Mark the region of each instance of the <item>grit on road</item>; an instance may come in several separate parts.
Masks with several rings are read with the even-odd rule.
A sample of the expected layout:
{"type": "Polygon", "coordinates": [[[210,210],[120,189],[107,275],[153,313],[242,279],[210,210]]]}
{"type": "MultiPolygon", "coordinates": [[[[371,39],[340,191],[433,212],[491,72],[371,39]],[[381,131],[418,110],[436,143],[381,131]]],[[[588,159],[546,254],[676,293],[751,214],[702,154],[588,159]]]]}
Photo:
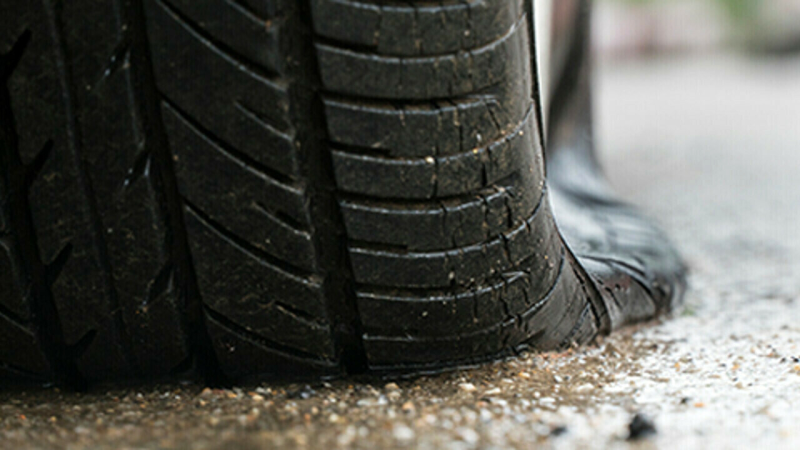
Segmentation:
{"type": "Polygon", "coordinates": [[[410,380],[341,381],[309,385],[263,385],[231,390],[212,390],[197,386],[163,386],[92,391],[83,395],[55,390],[0,393],[0,446],[7,448],[179,448],[202,449],[277,448],[419,448],[423,449],[634,448],[800,448],[800,177],[800,60],[752,59],[727,55],[700,56],[600,64],[598,77],[597,136],[605,167],[618,191],[660,222],[680,248],[693,271],[686,306],[671,319],[623,331],[586,348],[555,354],[530,355],[480,368],[410,380]],[[651,419],[657,432],[629,440],[629,422],[637,412],[651,419]]]}

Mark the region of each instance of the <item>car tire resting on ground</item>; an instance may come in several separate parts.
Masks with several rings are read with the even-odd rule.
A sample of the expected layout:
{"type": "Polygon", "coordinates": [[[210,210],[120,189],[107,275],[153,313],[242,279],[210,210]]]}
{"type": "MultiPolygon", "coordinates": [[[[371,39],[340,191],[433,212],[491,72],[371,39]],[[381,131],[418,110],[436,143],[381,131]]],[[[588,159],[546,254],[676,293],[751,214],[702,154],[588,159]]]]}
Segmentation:
{"type": "MultiPolygon", "coordinates": [[[[496,359],[525,349],[548,350],[588,341],[600,332],[668,310],[682,292],[683,267],[661,234],[608,194],[581,129],[588,129],[585,40],[578,35],[554,93],[549,178],[545,184],[544,139],[530,0],[496,0],[391,2],[379,0],[191,0],[35,1],[8,0],[0,20],[0,378],[74,384],[110,380],[139,380],[198,374],[214,382],[255,378],[434,371],[496,359]],[[557,200],[558,219],[570,246],[565,245],[552,213],[551,199],[557,200]],[[574,183],[576,174],[586,175],[594,183],[574,183]]],[[[574,30],[585,30],[585,11],[581,8],[574,30]]]]}

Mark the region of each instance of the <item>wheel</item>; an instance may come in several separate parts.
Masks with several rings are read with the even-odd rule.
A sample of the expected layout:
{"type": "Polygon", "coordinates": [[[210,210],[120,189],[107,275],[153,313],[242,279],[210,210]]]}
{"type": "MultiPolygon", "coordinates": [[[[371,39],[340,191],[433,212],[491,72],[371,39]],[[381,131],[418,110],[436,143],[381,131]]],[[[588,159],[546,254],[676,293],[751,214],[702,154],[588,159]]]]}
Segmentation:
{"type": "MultiPolygon", "coordinates": [[[[549,350],[591,340],[598,333],[668,310],[681,296],[684,269],[662,235],[628,208],[608,197],[590,150],[574,151],[567,123],[582,125],[588,111],[573,69],[557,78],[573,85],[554,89],[553,105],[571,112],[550,112],[550,184],[545,184],[542,88],[537,81],[531,1],[497,0],[388,2],[381,0],[42,0],[8,0],[0,19],[0,377],[77,384],[106,380],[142,380],[198,374],[213,382],[280,377],[320,377],[369,372],[424,372],[493,360],[526,349],[549,350]],[[552,213],[551,198],[564,213],[565,245],[552,213]],[[593,185],[570,183],[578,172],[598,181],[593,185]]],[[[579,68],[586,38],[573,43],[579,68]]]]}

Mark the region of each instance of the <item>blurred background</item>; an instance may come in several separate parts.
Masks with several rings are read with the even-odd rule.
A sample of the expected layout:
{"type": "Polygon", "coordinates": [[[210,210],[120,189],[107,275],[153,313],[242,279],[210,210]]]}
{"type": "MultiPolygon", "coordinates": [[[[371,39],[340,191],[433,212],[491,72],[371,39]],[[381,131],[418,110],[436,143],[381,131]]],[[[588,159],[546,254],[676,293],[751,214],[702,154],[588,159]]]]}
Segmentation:
{"type": "Polygon", "coordinates": [[[717,51],[722,48],[735,49],[756,53],[792,53],[800,50],[800,1],[796,0],[602,0],[596,2],[594,37],[597,48],[602,56],[620,58],[652,54],[717,51]]]}
{"type": "MultiPolygon", "coordinates": [[[[800,274],[800,6],[799,0],[593,0],[595,138],[603,165],[617,191],[665,227],[691,268],[690,285],[685,308],[671,320],[634,335],[635,343],[655,343],[665,349],[637,360],[644,375],[639,379],[632,373],[625,376],[634,409],[654,416],[660,429],[655,448],[800,448],[800,274]]],[[[590,441],[607,425],[602,423],[586,432],[590,441]]]]}

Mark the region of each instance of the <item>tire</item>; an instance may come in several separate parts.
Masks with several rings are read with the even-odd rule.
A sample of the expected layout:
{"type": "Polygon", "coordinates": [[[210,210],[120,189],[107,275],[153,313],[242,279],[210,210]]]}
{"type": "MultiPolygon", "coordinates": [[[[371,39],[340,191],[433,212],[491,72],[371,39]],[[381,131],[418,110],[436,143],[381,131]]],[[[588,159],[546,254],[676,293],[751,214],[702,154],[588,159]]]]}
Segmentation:
{"type": "Polygon", "coordinates": [[[368,372],[423,372],[493,360],[525,349],[548,350],[583,342],[626,321],[625,311],[614,313],[601,284],[620,270],[595,259],[592,271],[584,269],[560,236],[550,207],[551,187],[545,186],[542,121],[531,48],[530,2],[479,0],[387,4],[376,0],[198,0],[4,1],[0,31],[0,378],[75,384],[111,380],[145,380],[197,374],[213,382],[292,377],[325,377],[368,372]]]}

